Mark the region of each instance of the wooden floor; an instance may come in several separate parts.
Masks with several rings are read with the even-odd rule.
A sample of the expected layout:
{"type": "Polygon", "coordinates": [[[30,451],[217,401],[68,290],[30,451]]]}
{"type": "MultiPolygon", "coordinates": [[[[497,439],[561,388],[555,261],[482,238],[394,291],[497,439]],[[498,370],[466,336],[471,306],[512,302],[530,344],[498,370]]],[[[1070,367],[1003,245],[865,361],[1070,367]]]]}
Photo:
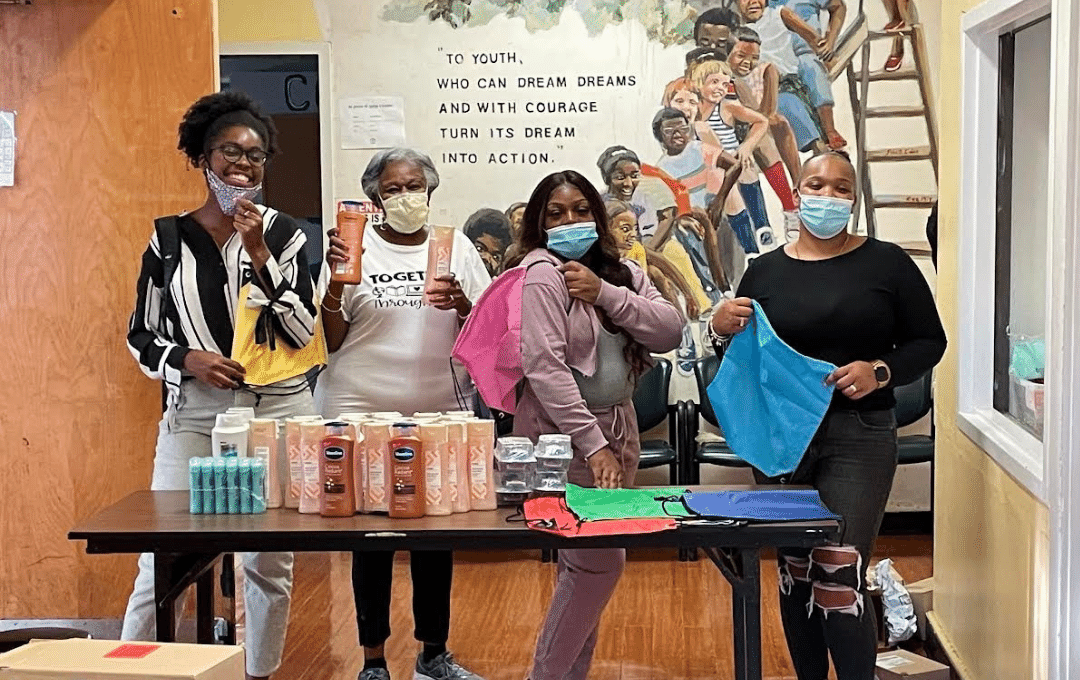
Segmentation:
{"type": "MultiPolygon", "coordinates": [[[[733,677],[729,587],[711,563],[704,559],[691,563],[676,562],[673,551],[631,553],[626,570],[603,620],[590,680],[683,680],[733,677]]],[[[453,590],[453,621],[449,646],[462,663],[488,680],[522,680],[527,675],[535,638],[552,589],[554,566],[541,563],[536,553],[458,553],[453,590]]],[[[350,559],[347,554],[297,553],[294,598],[284,663],[276,680],[352,680],[362,666],[350,582],[350,559]]],[[[393,633],[386,650],[393,678],[410,680],[418,645],[412,637],[411,587],[405,554],[396,561],[392,618],[393,633]]],[[[763,561],[763,661],[765,678],[795,680],[783,639],[777,606],[775,559],[763,561]]],[[[880,539],[876,558],[890,557],[909,584],[932,575],[931,540],[929,536],[893,536],[880,539]]]]}

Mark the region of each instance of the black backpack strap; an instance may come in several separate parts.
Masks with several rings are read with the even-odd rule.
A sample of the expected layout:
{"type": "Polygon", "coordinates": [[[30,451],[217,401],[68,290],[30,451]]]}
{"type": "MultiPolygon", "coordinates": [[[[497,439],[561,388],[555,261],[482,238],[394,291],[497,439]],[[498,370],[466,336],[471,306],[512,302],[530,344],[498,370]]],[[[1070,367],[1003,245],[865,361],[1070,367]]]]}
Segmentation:
{"type": "MultiPolygon", "coordinates": [[[[174,305],[170,290],[171,282],[175,274],[180,256],[180,240],[177,215],[156,218],[154,223],[163,269],[163,299],[160,314],[160,325],[164,330],[165,320],[174,309],[174,305]]],[[[162,392],[162,412],[167,411],[168,395],[168,386],[164,379],[161,384],[162,392]]]]}
{"type": "Polygon", "coordinates": [[[166,318],[169,312],[174,308],[170,290],[171,283],[176,271],[180,256],[180,240],[177,215],[154,219],[155,231],[157,235],[163,270],[163,294],[162,317],[166,318]]]}

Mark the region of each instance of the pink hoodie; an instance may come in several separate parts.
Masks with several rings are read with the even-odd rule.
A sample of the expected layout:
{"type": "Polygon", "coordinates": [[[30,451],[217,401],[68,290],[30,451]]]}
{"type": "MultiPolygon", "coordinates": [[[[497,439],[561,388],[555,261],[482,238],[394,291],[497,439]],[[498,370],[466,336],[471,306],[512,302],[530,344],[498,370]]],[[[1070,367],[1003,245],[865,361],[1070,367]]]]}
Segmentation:
{"type": "MultiPolygon", "coordinates": [[[[529,269],[522,292],[521,356],[526,383],[515,414],[514,434],[535,439],[542,433],[563,433],[571,436],[578,462],[610,446],[629,468],[631,454],[635,468],[638,451],[622,451],[624,440],[637,441],[636,422],[631,399],[614,407],[592,412],[581,396],[570,368],[592,377],[596,366],[596,344],[601,322],[592,305],[570,297],[561,272],[554,266],[540,264],[529,269]],[[624,428],[633,430],[633,438],[628,431],[618,432],[624,428]]],[[[603,281],[595,306],[603,309],[614,324],[623,329],[650,352],[661,353],[673,350],[680,344],[683,320],[679,311],[664,299],[637,264],[624,260],[631,271],[636,292],[603,281]]],[[[546,249],[536,249],[523,258],[523,266],[539,261],[559,262],[546,249]]],[[[624,469],[628,479],[632,478],[632,470],[624,469]]]]}

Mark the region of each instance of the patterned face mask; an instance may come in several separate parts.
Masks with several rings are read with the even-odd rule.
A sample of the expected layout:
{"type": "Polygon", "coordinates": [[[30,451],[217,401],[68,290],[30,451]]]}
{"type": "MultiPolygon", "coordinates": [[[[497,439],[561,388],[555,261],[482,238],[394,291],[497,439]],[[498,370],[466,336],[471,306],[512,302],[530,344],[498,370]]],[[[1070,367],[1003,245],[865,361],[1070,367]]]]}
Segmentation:
{"type": "Polygon", "coordinates": [[[210,169],[206,167],[205,171],[207,183],[210,189],[214,194],[216,199],[224,214],[228,216],[234,215],[237,210],[237,202],[241,199],[252,200],[261,190],[261,184],[251,188],[238,187],[227,184],[210,169]]]}

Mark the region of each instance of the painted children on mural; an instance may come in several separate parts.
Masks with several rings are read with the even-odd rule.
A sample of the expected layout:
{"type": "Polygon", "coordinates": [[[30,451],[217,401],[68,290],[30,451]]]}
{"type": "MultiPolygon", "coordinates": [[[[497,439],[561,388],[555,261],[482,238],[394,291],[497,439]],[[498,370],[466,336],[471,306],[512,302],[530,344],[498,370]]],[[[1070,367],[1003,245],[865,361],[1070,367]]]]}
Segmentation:
{"type": "Polygon", "coordinates": [[[798,145],[792,128],[787,118],[778,109],[779,88],[779,73],[773,64],[760,61],[760,39],[752,28],[740,27],[736,32],[736,42],[729,55],[727,62],[734,77],[735,87],[740,101],[762,114],[769,120],[771,136],[791,177],[797,177],[801,167],[798,145]]]}
{"type": "Polygon", "coordinates": [[[507,208],[505,214],[510,223],[512,241],[505,251],[503,258],[503,265],[518,254],[517,244],[520,236],[521,224],[526,204],[521,202],[516,202],[507,208]]]}
{"type": "MultiPolygon", "coordinates": [[[[747,25],[758,33],[761,41],[761,59],[775,65],[780,72],[780,91],[794,93],[820,120],[820,131],[833,149],[843,148],[847,143],[836,130],[833,115],[833,103],[831,84],[820,58],[828,55],[826,40],[805,21],[787,7],[770,6],[766,0],[738,0],[739,14],[747,25]],[[810,59],[809,81],[800,74],[801,62],[796,53],[793,40],[796,35],[803,38],[808,44],[813,46],[816,56],[810,59]]],[[[784,110],[796,133],[800,136],[800,124],[784,110]]],[[[800,142],[800,148],[806,149],[806,144],[800,142]]]]}
{"type": "MultiPolygon", "coordinates": [[[[671,82],[666,86],[662,101],[662,106],[674,108],[683,112],[691,123],[691,131],[694,138],[722,149],[722,145],[711,128],[706,125],[698,125],[701,112],[701,98],[689,77],[682,77],[671,82]]],[[[733,155],[729,160],[733,164],[737,162],[733,155]]],[[[723,154],[728,155],[726,151],[722,151],[723,154]]]]}
{"type": "Polygon", "coordinates": [[[600,156],[597,163],[607,190],[602,196],[604,200],[613,199],[622,201],[631,206],[637,218],[637,236],[643,240],[651,237],[655,234],[658,220],[656,211],[647,196],[637,190],[641,180],[641,163],[636,153],[621,144],[607,148],[600,156]]]}
{"type": "MultiPolygon", "coordinates": [[[[725,169],[721,149],[691,138],[691,128],[689,120],[683,112],[673,108],[664,108],[653,119],[653,133],[664,149],[664,155],[657,161],[657,166],[680,182],[688,191],[691,206],[716,214],[715,205],[723,205],[722,210],[745,252],[756,253],[758,248],[751,219],[737,192],[730,191],[742,171],[740,163],[725,169]]],[[[695,258],[695,269],[700,272],[708,268],[706,259],[699,247],[700,258],[695,258]]],[[[695,243],[690,235],[685,235],[686,241],[695,243]]]]}
{"type": "Polygon", "coordinates": [[[659,251],[645,246],[638,238],[638,219],[632,206],[620,200],[608,199],[604,202],[609,219],[609,226],[621,256],[634,261],[646,271],[654,286],[671,302],[682,310],[687,319],[695,319],[703,312],[709,310],[708,301],[691,266],[688,270],[690,276],[686,276],[679,266],[659,251]]]}
{"type": "Polygon", "coordinates": [[[715,7],[706,10],[700,14],[695,22],[693,38],[697,48],[711,48],[719,51],[721,60],[725,58],[732,45],[733,31],[742,24],[738,16],[731,9],[715,7]]]}
{"type": "Polygon", "coordinates": [[[511,224],[504,212],[490,208],[481,208],[468,217],[464,225],[464,232],[473,243],[491,277],[496,276],[501,270],[501,265],[505,252],[512,242],[511,229],[511,224]]]}
{"type": "MultiPolygon", "coordinates": [[[[733,95],[734,85],[727,63],[711,61],[700,65],[695,69],[693,81],[701,96],[701,126],[707,125],[717,136],[726,150],[738,158],[743,168],[739,181],[739,191],[747,207],[760,245],[768,251],[774,244],[773,234],[756,168],[760,166],[783,206],[786,223],[795,221],[795,206],[792,190],[769,132],[769,121],[763,115],[744,105],[733,95]],[[741,140],[736,131],[736,125],[741,123],[748,126],[741,140]],[[758,154],[763,157],[761,163],[756,162],[758,154]]],[[[747,253],[758,252],[754,249],[746,249],[747,253]]]]}
{"type": "MultiPolygon", "coordinates": [[[[897,32],[906,29],[912,21],[910,0],[882,0],[890,16],[890,22],[884,27],[884,31],[897,32]]],[[[904,56],[904,38],[898,34],[894,39],[892,49],[883,69],[887,72],[898,71],[902,64],[904,56]]]]}
{"type": "MultiPolygon", "coordinates": [[[[832,59],[840,33],[846,17],[846,5],[844,0],[775,0],[775,5],[787,7],[800,19],[806,23],[816,34],[822,36],[822,41],[817,45],[813,45],[796,32],[792,34],[793,46],[799,61],[799,76],[813,92],[831,93],[832,83],[822,62],[832,59]],[[827,26],[823,31],[820,14],[825,10],[830,14],[827,26]]],[[[841,148],[845,145],[834,146],[832,136],[836,133],[833,117],[833,103],[831,97],[827,97],[827,102],[818,106],[818,110],[829,137],[830,148],[841,148]]]]}

